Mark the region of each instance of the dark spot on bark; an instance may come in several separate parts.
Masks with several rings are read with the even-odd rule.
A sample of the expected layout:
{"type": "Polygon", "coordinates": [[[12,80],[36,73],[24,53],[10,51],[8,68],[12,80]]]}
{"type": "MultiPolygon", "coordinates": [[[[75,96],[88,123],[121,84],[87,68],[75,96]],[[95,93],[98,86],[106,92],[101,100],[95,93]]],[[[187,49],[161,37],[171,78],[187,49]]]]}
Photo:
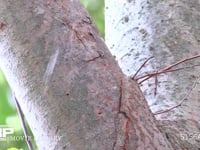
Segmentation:
{"type": "Polygon", "coordinates": [[[55,133],[57,134],[60,128],[61,127],[57,126],[56,129],[55,133]]]}
{"type": "Polygon", "coordinates": [[[99,115],[101,115],[103,113],[99,111],[98,114],[99,115]]]}
{"type": "Polygon", "coordinates": [[[69,93],[64,94],[67,96],[69,96],[69,93]]]}
{"type": "Polygon", "coordinates": [[[146,30],[145,32],[145,29],[140,29],[139,32],[143,34],[145,34],[146,30]]]}
{"type": "Polygon", "coordinates": [[[127,15],[125,18],[124,16],[124,21],[127,23],[129,21],[129,17],[127,15]]]}
{"type": "Polygon", "coordinates": [[[169,139],[168,133],[165,133],[166,138],[169,139]]]}
{"type": "Polygon", "coordinates": [[[154,50],[154,48],[150,46],[149,49],[150,51],[154,50]]]}
{"type": "Polygon", "coordinates": [[[91,36],[93,36],[93,34],[91,32],[87,33],[91,36]]]}

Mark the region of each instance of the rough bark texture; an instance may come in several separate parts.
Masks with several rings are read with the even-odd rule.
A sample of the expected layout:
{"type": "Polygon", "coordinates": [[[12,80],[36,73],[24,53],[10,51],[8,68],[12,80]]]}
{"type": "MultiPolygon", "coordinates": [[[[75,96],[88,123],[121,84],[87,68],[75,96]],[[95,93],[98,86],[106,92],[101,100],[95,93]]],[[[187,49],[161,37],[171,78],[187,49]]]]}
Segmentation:
{"type": "Polygon", "coordinates": [[[0,0],[0,20],[1,24],[0,35],[0,64],[23,110],[33,132],[37,144],[40,150],[100,150],[110,150],[157,149],[168,150],[172,147],[160,131],[137,84],[133,81],[123,75],[117,64],[100,37],[90,18],[78,0],[57,0],[59,1],[45,0],[0,0]]]}
{"type": "MultiPolygon", "coordinates": [[[[161,0],[163,1],[157,0],[126,0],[122,1],[114,0],[106,0],[105,5],[105,11],[106,21],[105,25],[106,29],[106,42],[111,51],[116,57],[119,64],[125,74],[132,76],[144,62],[144,61],[152,56],[155,57],[141,70],[140,75],[149,72],[156,71],[180,60],[186,58],[199,54],[200,50],[200,1],[198,0],[161,0]]],[[[145,95],[151,109],[154,112],[167,109],[180,103],[184,98],[185,100],[182,105],[173,110],[156,116],[158,120],[167,120],[162,123],[164,132],[170,136],[169,140],[174,142],[175,149],[177,144],[182,146],[182,148],[197,149],[200,147],[200,116],[199,112],[200,108],[200,84],[199,80],[200,76],[200,72],[199,67],[186,69],[171,73],[163,74],[158,76],[157,93],[155,96],[155,77],[141,85],[142,90],[145,95]]],[[[198,60],[180,64],[178,68],[199,64],[199,58],[198,60]]]]}

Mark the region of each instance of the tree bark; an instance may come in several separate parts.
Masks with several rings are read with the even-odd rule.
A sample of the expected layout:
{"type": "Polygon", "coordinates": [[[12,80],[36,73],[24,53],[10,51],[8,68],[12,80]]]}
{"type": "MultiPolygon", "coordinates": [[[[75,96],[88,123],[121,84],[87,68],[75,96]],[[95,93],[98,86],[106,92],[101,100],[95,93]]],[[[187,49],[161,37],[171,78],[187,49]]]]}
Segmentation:
{"type": "MultiPolygon", "coordinates": [[[[200,28],[199,24],[200,12],[200,1],[196,0],[187,1],[177,0],[176,1],[170,0],[159,1],[157,0],[150,1],[146,0],[137,1],[133,0],[122,1],[112,0],[107,0],[105,3],[105,14],[106,42],[113,55],[115,55],[118,62],[124,73],[132,77],[134,74],[144,62],[144,61],[153,56],[154,58],[149,61],[138,74],[144,74],[159,70],[182,59],[190,57],[199,54],[200,44],[200,28]]],[[[164,132],[169,136],[169,140],[174,143],[174,147],[177,149],[176,145],[181,145],[182,148],[191,149],[196,149],[200,147],[199,138],[200,133],[199,122],[200,117],[198,112],[200,107],[199,96],[200,83],[199,85],[200,72],[198,67],[191,67],[175,72],[162,74],[157,76],[157,83],[154,77],[140,85],[147,100],[150,107],[153,112],[162,111],[177,105],[184,100],[183,104],[167,112],[156,116],[158,120],[166,120],[161,122],[164,132]]],[[[176,68],[180,68],[199,64],[199,59],[178,65],[176,68]]]]}
{"type": "Polygon", "coordinates": [[[37,0],[30,0],[10,1],[0,0],[0,21],[1,25],[0,34],[0,65],[5,75],[20,104],[34,135],[38,148],[42,150],[70,150],[109,150],[113,149],[117,150],[148,149],[157,149],[168,150],[172,148],[166,137],[162,134],[157,126],[157,122],[149,109],[144,97],[139,88],[137,83],[125,76],[121,71],[118,65],[100,37],[90,18],[83,7],[78,0],[47,1],[37,0]]]}

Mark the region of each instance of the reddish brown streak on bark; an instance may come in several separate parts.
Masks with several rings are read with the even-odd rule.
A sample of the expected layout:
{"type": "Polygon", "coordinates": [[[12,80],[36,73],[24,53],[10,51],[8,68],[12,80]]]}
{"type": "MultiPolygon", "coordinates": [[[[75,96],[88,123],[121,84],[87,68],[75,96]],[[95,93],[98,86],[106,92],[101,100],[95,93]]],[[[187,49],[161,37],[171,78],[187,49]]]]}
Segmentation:
{"type": "Polygon", "coordinates": [[[120,85],[120,91],[119,106],[119,114],[121,114],[127,119],[125,127],[124,136],[125,134],[124,145],[122,146],[123,150],[127,150],[127,148],[129,144],[129,138],[130,128],[130,124],[131,120],[126,113],[126,111],[125,113],[122,109],[122,105],[124,105],[126,104],[122,102],[122,97],[123,91],[122,87],[123,89],[123,82],[121,78],[120,85]]]}
{"type": "Polygon", "coordinates": [[[0,24],[0,30],[4,30],[6,28],[6,24],[2,22],[0,24]]]}
{"type": "Polygon", "coordinates": [[[126,149],[127,146],[125,145],[129,144],[129,137],[130,127],[129,129],[130,125],[129,126],[130,122],[130,119],[128,119],[126,123],[125,136],[126,137],[124,147],[123,149],[126,150],[126,149]]]}

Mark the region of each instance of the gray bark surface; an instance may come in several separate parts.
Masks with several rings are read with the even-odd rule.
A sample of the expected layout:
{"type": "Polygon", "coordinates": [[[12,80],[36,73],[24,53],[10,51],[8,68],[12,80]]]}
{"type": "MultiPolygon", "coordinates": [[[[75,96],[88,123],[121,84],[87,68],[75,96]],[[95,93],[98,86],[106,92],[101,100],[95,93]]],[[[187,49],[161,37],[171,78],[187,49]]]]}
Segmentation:
{"type": "MultiPolygon", "coordinates": [[[[200,50],[200,0],[161,0],[163,1],[155,0],[151,1],[147,0],[128,0],[126,1],[110,0],[105,1],[105,11],[106,21],[105,25],[106,31],[106,42],[113,55],[115,55],[118,62],[124,73],[131,77],[144,62],[144,61],[152,56],[154,57],[145,65],[139,74],[144,74],[159,70],[180,60],[199,54],[200,50]]],[[[199,125],[200,117],[199,111],[200,109],[200,71],[199,67],[188,68],[175,72],[163,74],[158,76],[157,93],[155,96],[155,78],[145,81],[141,86],[143,92],[147,100],[152,112],[163,111],[177,105],[184,100],[182,105],[168,112],[155,116],[159,120],[163,120],[163,130],[169,136],[169,140],[176,143],[174,145],[177,150],[176,145],[180,145],[184,148],[189,149],[198,149],[200,146],[200,123],[199,125]]],[[[180,68],[199,64],[199,57],[198,59],[181,64],[173,69],[180,68]]]]}
{"type": "Polygon", "coordinates": [[[172,148],[170,144],[157,126],[157,122],[151,112],[137,83],[131,80],[122,73],[118,65],[100,37],[90,18],[83,7],[78,0],[47,1],[37,0],[16,0],[12,1],[8,0],[0,0],[0,65],[6,77],[20,104],[35,137],[36,143],[40,150],[108,150],[157,149],[168,150],[172,148]]]}

